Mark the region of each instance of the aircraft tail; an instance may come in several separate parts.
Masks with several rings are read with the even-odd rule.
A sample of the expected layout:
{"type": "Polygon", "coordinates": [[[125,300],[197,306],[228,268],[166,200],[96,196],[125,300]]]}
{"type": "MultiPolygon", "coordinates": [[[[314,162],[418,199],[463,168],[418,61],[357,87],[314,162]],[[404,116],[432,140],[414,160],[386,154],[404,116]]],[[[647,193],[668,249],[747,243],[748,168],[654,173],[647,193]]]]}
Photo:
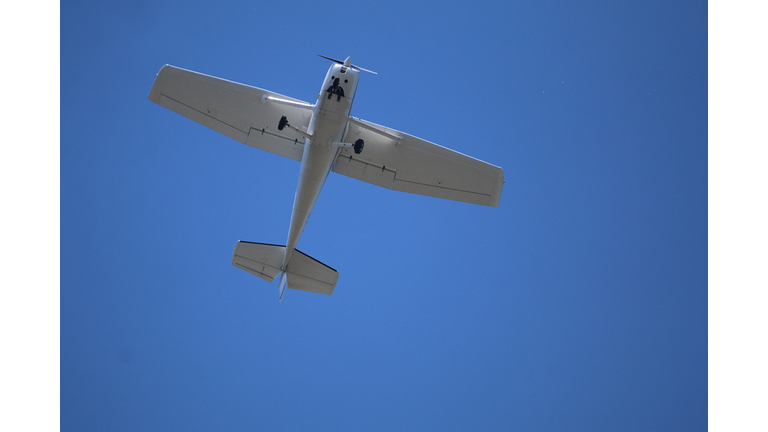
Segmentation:
{"type": "Polygon", "coordinates": [[[238,241],[233,254],[233,265],[265,280],[271,282],[280,274],[279,290],[281,299],[286,287],[293,289],[331,295],[338,279],[338,271],[297,250],[291,255],[288,263],[282,269],[286,246],[278,245],[238,241]]]}

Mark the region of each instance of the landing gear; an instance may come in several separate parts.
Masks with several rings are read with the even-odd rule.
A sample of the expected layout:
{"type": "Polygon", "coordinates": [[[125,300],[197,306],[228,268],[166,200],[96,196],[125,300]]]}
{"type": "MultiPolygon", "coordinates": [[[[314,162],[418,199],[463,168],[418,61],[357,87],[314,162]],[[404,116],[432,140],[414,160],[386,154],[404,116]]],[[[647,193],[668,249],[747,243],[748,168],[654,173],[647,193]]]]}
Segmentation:
{"type": "Polygon", "coordinates": [[[308,139],[312,139],[313,137],[308,134],[304,131],[294,126],[290,125],[286,116],[282,116],[278,124],[278,130],[282,131],[287,127],[302,136],[308,139]]]}
{"type": "Polygon", "coordinates": [[[282,116],[279,122],[278,126],[278,130],[280,130],[282,131],[287,124],[288,126],[288,120],[286,116],[282,116]]]}
{"type": "Polygon", "coordinates": [[[353,147],[355,154],[359,154],[362,152],[364,145],[364,140],[360,139],[358,139],[355,143],[353,147]]]}

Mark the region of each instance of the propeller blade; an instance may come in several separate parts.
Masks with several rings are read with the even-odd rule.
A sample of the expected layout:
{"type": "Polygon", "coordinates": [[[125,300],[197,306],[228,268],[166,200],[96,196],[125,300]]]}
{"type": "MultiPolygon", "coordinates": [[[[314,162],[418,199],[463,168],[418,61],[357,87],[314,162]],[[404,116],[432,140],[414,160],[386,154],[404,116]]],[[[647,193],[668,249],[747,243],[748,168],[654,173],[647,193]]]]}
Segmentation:
{"type": "Polygon", "coordinates": [[[373,74],[377,74],[377,72],[372,71],[355,65],[351,65],[351,67],[362,71],[368,72],[373,74]]]}
{"type": "Polygon", "coordinates": [[[339,60],[328,57],[322,55],[318,55],[319,57],[341,64],[345,63],[344,62],[339,60]]]}
{"type": "MultiPolygon", "coordinates": [[[[328,57],[321,55],[317,55],[320,57],[343,65],[345,61],[342,61],[328,57]]],[[[352,68],[367,72],[374,74],[378,73],[373,71],[354,65],[350,65],[352,68]]]]}

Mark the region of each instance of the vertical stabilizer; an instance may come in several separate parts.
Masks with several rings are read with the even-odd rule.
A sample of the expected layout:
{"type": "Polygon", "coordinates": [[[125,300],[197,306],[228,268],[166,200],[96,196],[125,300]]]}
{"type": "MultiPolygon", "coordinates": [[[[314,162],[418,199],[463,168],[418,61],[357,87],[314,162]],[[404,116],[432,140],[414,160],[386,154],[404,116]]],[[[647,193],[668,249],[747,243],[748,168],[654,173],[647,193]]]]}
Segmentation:
{"type": "Polygon", "coordinates": [[[288,286],[287,276],[286,272],[282,272],[280,276],[279,287],[279,300],[281,303],[283,295],[287,286],[288,286]]]}

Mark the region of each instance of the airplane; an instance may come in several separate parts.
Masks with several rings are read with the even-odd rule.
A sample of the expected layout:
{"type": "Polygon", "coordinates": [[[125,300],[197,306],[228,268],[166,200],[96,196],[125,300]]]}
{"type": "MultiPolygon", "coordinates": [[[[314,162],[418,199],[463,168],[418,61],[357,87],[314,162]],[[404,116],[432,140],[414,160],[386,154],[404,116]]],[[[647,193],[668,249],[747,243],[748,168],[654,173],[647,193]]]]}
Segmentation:
{"type": "Polygon", "coordinates": [[[286,288],[330,295],[335,289],[339,272],[296,249],[297,244],[328,175],[331,171],[389,189],[498,208],[503,182],[503,172],[501,168],[405,133],[349,115],[356,92],[361,71],[376,73],[350,63],[350,56],[343,61],[320,55],[333,63],[326,74],[314,104],[258,88],[168,65],[163,66],[157,75],[148,97],[151,101],[244,144],[301,162],[299,175],[286,244],[282,245],[238,241],[233,252],[233,265],[271,283],[279,274],[279,299],[280,303],[286,288]]]}

